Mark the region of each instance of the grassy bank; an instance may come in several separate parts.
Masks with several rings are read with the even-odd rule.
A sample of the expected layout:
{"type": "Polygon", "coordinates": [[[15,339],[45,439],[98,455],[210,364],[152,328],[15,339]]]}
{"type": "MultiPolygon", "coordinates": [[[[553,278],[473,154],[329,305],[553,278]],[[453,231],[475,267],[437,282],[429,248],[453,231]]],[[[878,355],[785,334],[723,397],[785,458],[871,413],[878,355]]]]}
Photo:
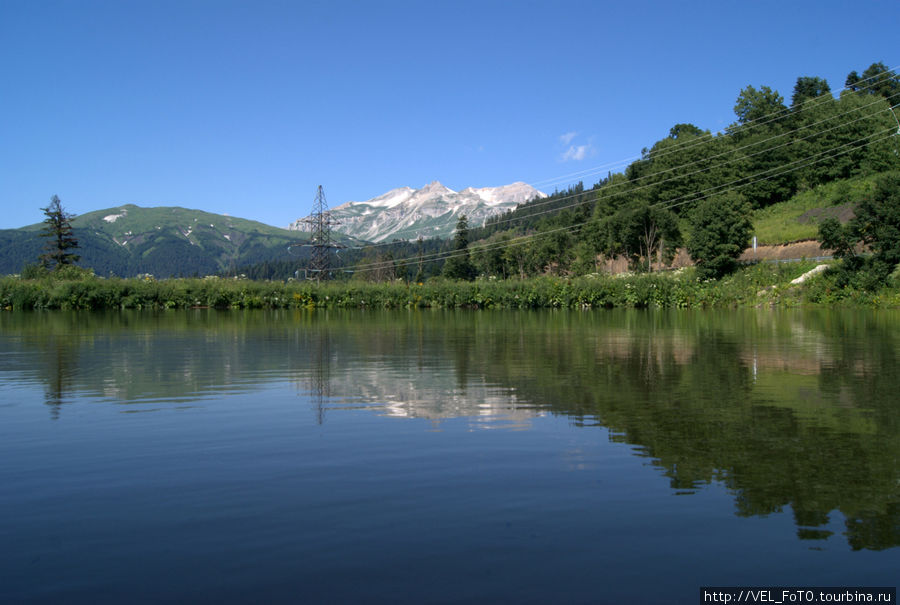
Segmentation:
{"type": "Polygon", "coordinates": [[[754,228],[753,233],[757,236],[759,245],[778,245],[818,238],[819,225],[824,218],[832,217],[847,220],[852,213],[851,209],[863,199],[871,196],[875,189],[876,177],[871,176],[838,181],[798,193],[789,200],[756,210],[753,217],[754,228]]]}
{"type": "Polygon", "coordinates": [[[691,268],[672,273],[613,276],[602,275],[571,279],[546,277],[526,280],[460,282],[433,280],[424,284],[344,282],[318,284],[310,282],[271,282],[225,279],[108,279],[86,276],[76,279],[59,279],[51,275],[40,279],[0,278],[0,308],[9,310],[58,309],[178,309],[204,307],[224,309],[277,308],[452,308],[505,309],[528,308],[712,308],[770,305],[789,306],[812,304],[900,307],[900,287],[887,288],[878,292],[839,290],[828,275],[820,275],[800,286],[792,286],[789,281],[814,267],[814,262],[785,264],[761,264],[747,267],[719,281],[699,281],[691,268]]]}

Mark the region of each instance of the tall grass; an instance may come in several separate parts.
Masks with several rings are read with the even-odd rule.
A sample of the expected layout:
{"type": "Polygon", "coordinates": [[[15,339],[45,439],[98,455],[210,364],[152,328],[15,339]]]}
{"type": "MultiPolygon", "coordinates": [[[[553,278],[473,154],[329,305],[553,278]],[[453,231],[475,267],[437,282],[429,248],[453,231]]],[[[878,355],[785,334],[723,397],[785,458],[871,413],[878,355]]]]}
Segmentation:
{"type": "Polygon", "coordinates": [[[327,308],[462,308],[485,309],[590,308],[691,308],[769,305],[827,304],[857,300],[858,304],[900,306],[900,297],[894,288],[873,296],[839,294],[828,289],[828,277],[817,278],[802,287],[792,286],[788,282],[814,266],[808,263],[760,264],[744,268],[718,281],[699,281],[692,267],[679,272],[620,276],[598,275],[572,279],[544,277],[527,280],[485,280],[462,282],[435,279],[424,284],[349,282],[330,283],[259,281],[211,278],[199,279],[104,279],[89,275],[74,279],[60,279],[51,274],[38,279],[11,277],[0,278],[0,307],[11,310],[48,309],[175,309],[198,308],[236,309],[327,308]]]}

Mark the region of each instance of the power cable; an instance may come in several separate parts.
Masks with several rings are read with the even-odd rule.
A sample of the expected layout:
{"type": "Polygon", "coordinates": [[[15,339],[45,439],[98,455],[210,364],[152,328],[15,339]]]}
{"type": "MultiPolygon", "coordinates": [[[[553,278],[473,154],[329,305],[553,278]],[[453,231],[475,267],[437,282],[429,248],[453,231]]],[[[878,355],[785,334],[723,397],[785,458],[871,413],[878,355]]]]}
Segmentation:
{"type": "MultiPolygon", "coordinates": [[[[733,154],[800,131],[804,129],[868,107],[876,103],[872,103],[825,119],[813,124],[779,134],[772,137],[728,150],[712,156],[626,181],[612,184],[600,190],[605,192],[615,188],[623,187],[643,180],[694,165],[707,162],[723,156],[733,154]]],[[[739,156],[720,164],[716,167],[743,160],[806,140],[865,119],[870,119],[873,115],[865,115],[852,121],[842,123],[827,129],[818,131],[804,137],[793,139],[776,147],[769,147],[751,154],[739,156]]],[[[705,172],[709,170],[708,168],[667,178],[657,182],[636,186],[608,195],[608,198],[614,198],[620,195],[629,194],[705,172]]],[[[528,219],[538,216],[576,207],[586,202],[575,202],[577,203],[554,207],[545,211],[536,212],[525,215],[492,221],[491,226],[528,219]]],[[[529,204],[529,208],[562,201],[582,196],[583,192],[559,198],[529,204]]]]}
{"type": "MultiPolygon", "coordinates": [[[[807,111],[816,107],[821,104],[836,100],[832,91],[807,100],[801,104],[800,108],[786,107],[743,124],[737,125],[740,130],[745,131],[754,127],[762,126],[781,119],[798,112],[807,111]]],[[[844,91],[861,92],[874,89],[875,84],[886,75],[897,77],[896,71],[900,66],[895,66],[882,73],[863,79],[854,84],[854,89],[846,86],[838,90],[838,100],[844,91]],[[860,85],[865,82],[869,84],[860,85]]],[[[531,184],[534,186],[546,183],[553,184],[571,176],[595,174],[604,170],[610,165],[618,165],[641,159],[643,156],[634,156],[623,161],[611,163],[595,168],[585,170],[560,177],[536,181],[531,184]]],[[[700,143],[696,141],[688,141],[672,147],[666,153],[674,153],[691,147],[700,143]]],[[[664,157],[664,153],[657,157],[664,157]]]]}
{"type": "MultiPolygon", "coordinates": [[[[796,160],[788,164],[767,170],[698,192],[704,194],[698,197],[693,193],[650,205],[653,207],[660,206],[664,209],[670,209],[691,202],[705,199],[722,192],[740,188],[770,179],[817,163],[823,160],[839,156],[859,148],[858,143],[865,141],[874,136],[890,133],[877,139],[872,140],[867,143],[872,144],[889,139],[896,134],[892,127],[844,144],[838,147],[796,160]],[[790,167],[784,171],[785,166],[790,167]]],[[[372,271],[397,266],[404,266],[418,262],[419,258],[426,259],[432,262],[476,252],[521,245],[532,239],[563,231],[573,231],[586,225],[587,221],[524,235],[506,241],[472,245],[466,251],[458,251],[435,253],[414,258],[396,259],[356,265],[350,268],[355,272],[372,271]]]]}
{"type": "MultiPolygon", "coordinates": [[[[644,179],[679,170],[698,164],[708,162],[717,158],[751,148],[782,137],[832,121],[854,112],[861,111],[873,105],[880,103],[884,97],[879,97],[871,103],[859,107],[853,108],[848,111],[828,117],[820,121],[805,125],[744,146],[728,150],[719,154],[671,168],[649,175],[645,175],[627,182],[615,183],[607,187],[618,187],[637,182],[644,179]]],[[[807,111],[822,103],[835,100],[832,93],[826,93],[802,103],[799,109],[792,107],[788,107],[753,121],[742,124],[731,132],[721,136],[732,136],[738,131],[745,132],[750,128],[767,124],[792,114],[796,114],[800,111],[807,111]]],[[[686,150],[701,145],[710,144],[721,139],[714,137],[708,133],[679,145],[673,145],[646,158],[652,160],[657,160],[671,154],[686,150]]],[[[725,164],[775,150],[831,131],[848,125],[864,119],[871,118],[871,113],[851,121],[842,123],[826,129],[814,132],[798,139],[794,139],[776,147],[766,148],[752,154],[736,157],[725,164]]],[[[581,205],[586,202],[577,202],[577,203],[559,207],[555,206],[548,210],[492,222],[491,226],[505,223],[523,220],[550,213],[556,213],[563,210],[581,205]]],[[[661,185],[679,179],[683,179],[696,174],[707,172],[709,168],[688,173],[676,175],[650,184],[637,186],[621,192],[631,194],[644,188],[661,185]]],[[[532,208],[552,203],[556,204],[566,200],[583,196],[597,190],[588,190],[562,197],[557,197],[545,201],[529,203],[525,208],[532,208]]],[[[892,68],[884,72],[855,83],[855,92],[860,92],[871,88],[871,85],[859,86],[862,82],[879,80],[887,75],[893,74],[896,68],[892,68]]],[[[397,245],[396,241],[382,242],[361,247],[355,247],[368,249],[388,245],[397,245]]],[[[681,205],[692,200],[705,199],[696,195],[702,191],[688,195],[689,199],[675,205],[681,205]]],[[[572,176],[590,173],[593,169],[589,169],[565,176],[572,176]]],[[[607,164],[602,167],[614,166],[629,161],[625,160],[621,162],[607,164]]],[[[900,127],[900,121],[893,112],[893,107],[888,107],[900,127]]],[[[849,90],[849,87],[845,87],[840,91],[849,90]]],[[[717,188],[729,186],[732,184],[726,184],[717,188]]],[[[887,99],[893,98],[899,94],[895,94],[887,99]]],[[[610,198],[621,194],[615,193],[610,198]]],[[[550,231],[542,231],[542,235],[550,231]]],[[[858,139],[854,143],[865,139],[858,139]]],[[[756,174],[765,174],[765,172],[756,174]]]]}
{"type": "MultiPolygon", "coordinates": [[[[605,191],[630,185],[651,178],[657,178],[661,175],[702,163],[706,163],[721,157],[737,153],[814,127],[866,109],[881,103],[887,97],[879,97],[870,103],[825,118],[745,145],[726,150],[717,154],[630,180],[607,185],[605,191]]],[[[725,164],[745,159],[821,135],[863,120],[872,118],[874,114],[863,115],[857,119],[842,123],[823,130],[819,130],[800,138],[792,139],[781,145],[762,149],[752,154],[736,157],[725,164]]],[[[656,161],[668,155],[702,145],[712,144],[722,139],[707,134],[679,146],[673,146],[645,159],[656,161]]],[[[555,206],[547,211],[535,212],[520,216],[491,221],[491,226],[514,222],[579,206],[584,202],[560,206],[555,206]]],[[[589,190],[569,195],[540,201],[533,201],[518,209],[529,209],[580,197],[595,190],[589,190]]],[[[628,194],[647,188],[661,185],[676,180],[699,174],[709,169],[704,169],[685,174],[681,174],[646,185],[641,185],[625,190],[628,194]]],[[[396,244],[396,241],[374,243],[362,247],[371,248],[396,244]]],[[[815,98],[813,101],[820,99],[834,98],[827,94],[815,98]]],[[[900,93],[896,93],[886,99],[900,98],[900,93]]],[[[729,137],[734,134],[721,135],[729,137]]],[[[609,197],[614,197],[619,194],[613,194],[609,197]]],[[[888,106],[894,116],[893,109],[888,106]]],[[[804,110],[808,110],[807,103],[804,110]]]]}

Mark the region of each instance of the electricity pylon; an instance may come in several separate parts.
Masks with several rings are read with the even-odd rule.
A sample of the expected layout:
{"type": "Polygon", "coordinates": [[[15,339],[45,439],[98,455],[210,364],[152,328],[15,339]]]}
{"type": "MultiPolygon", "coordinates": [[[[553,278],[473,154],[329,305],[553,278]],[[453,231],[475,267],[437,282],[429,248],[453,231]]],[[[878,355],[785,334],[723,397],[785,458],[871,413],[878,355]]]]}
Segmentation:
{"type": "Polygon", "coordinates": [[[319,184],[312,213],[300,221],[310,225],[311,238],[308,244],[297,244],[312,247],[312,252],[309,265],[309,271],[315,273],[316,281],[330,279],[330,250],[345,247],[340,244],[331,240],[332,226],[340,223],[335,220],[328,209],[323,187],[319,184]]]}

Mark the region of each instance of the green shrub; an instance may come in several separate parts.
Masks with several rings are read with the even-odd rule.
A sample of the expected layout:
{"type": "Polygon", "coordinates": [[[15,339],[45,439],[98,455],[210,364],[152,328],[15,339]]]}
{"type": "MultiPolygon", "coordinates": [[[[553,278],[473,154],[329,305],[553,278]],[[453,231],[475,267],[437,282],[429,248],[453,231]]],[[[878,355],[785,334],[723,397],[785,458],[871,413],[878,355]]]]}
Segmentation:
{"type": "Polygon", "coordinates": [[[43,279],[49,275],[49,270],[41,264],[38,263],[34,264],[29,264],[24,266],[21,273],[21,279],[43,279]]]}

